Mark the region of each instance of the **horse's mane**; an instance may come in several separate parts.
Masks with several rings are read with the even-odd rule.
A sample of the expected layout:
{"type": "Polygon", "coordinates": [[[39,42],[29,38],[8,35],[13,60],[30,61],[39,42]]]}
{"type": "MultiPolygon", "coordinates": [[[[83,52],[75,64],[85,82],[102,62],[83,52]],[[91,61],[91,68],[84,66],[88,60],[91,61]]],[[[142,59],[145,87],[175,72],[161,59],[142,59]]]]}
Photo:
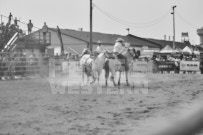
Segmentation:
{"type": "Polygon", "coordinates": [[[138,50],[137,52],[135,48],[129,48],[124,52],[130,54],[131,49],[132,51],[135,55],[133,58],[133,59],[137,59],[140,55],[140,52],[138,50]]]}
{"type": "Polygon", "coordinates": [[[82,52],[80,56],[82,57],[83,56],[86,54],[91,54],[91,51],[89,49],[85,48],[82,52]]]}

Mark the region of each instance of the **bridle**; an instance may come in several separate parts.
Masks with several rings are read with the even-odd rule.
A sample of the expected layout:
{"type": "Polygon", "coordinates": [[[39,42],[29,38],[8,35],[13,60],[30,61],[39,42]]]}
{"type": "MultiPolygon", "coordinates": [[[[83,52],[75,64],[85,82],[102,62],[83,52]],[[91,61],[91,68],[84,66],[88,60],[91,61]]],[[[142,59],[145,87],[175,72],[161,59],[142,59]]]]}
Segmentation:
{"type": "MultiPolygon", "coordinates": [[[[135,59],[136,55],[136,53],[135,56],[130,52],[130,49],[128,49],[128,52],[133,59],[135,59]]],[[[134,51],[133,49],[134,54],[135,52],[134,51]]]]}

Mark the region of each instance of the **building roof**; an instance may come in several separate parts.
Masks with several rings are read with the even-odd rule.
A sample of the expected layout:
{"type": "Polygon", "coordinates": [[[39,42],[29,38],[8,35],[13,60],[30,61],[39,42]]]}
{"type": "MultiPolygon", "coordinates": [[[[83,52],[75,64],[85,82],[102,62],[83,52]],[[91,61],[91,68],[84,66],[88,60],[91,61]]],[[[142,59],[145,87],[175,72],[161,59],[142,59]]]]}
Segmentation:
{"type": "Polygon", "coordinates": [[[203,47],[201,46],[196,46],[197,50],[200,50],[198,51],[203,52],[203,47]]]}
{"type": "Polygon", "coordinates": [[[161,48],[163,47],[159,44],[155,42],[153,42],[144,38],[139,37],[131,34],[127,35],[128,39],[131,40],[132,40],[133,44],[135,44],[135,45],[140,47],[144,46],[148,46],[154,48],[152,47],[157,48],[161,48]]]}
{"type": "MultiPolygon", "coordinates": [[[[92,40],[93,44],[97,44],[98,41],[101,41],[102,45],[114,45],[115,42],[119,37],[124,39],[125,42],[128,42],[132,45],[130,46],[138,47],[147,46],[153,48],[161,48],[161,45],[158,44],[154,42],[152,42],[146,39],[132,35],[130,34],[126,36],[122,35],[114,34],[110,34],[95,32],[93,32],[92,35],[92,40]]],[[[90,33],[85,31],[79,31],[68,29],[60,29],[62,34],[81,40],[85,42],[89,43],[90,35],[90,33]]],[[[57,31],[57,29],[55,28],[49,28],[50,30],[57,31]]]]}
{"type": "Polygon", "coordinates": [[[199,44],[201,45],[197,45],[203,47],[203,43],[199,44]]]}
{"type": "MultiPolygon", "coordinates": [[[[149,38],[151,39],[146,39],[149,40],[158,44],[162,46],[163,49],[166,45],[170,45],[168,46],[173,47],[173,41],[161,40],[157,39],[153,39],[149,38]]],[[[179,42],[175,42],[175,44],[176,48],[180,48],[181,49],[185,48],[185,46],[190,46],[192,45],[188,42],[190,41],[186,42],[183,42],[185,43],[179,42]]]]}

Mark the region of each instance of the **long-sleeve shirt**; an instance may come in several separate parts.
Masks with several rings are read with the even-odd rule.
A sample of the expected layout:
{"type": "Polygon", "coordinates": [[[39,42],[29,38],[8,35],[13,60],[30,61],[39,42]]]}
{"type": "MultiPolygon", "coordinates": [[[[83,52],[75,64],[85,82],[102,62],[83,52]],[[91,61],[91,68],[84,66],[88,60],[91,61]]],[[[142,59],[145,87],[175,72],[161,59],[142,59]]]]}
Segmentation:
{"type": "Polygon", "coordinates": [[[104,50],[103,46],[97,46],[96,50],[94,50],[98,53],[102,53],[104,50]]]}
{"type": "Polygon", "coordinates": [[[48,27],[49,26],[45,25],[42,27],[42,32],[44,33],[48,32],[48,27]]]}
{"type": "Polygon", "coordinates": [[[121,53],[125,50],[125,48],[120,42],[116,42],[113,49],[113,52],[116,53],[116,52],[120,54],[121,53]]]}
{"type": "Polygon", "coordinates": [[[28,23],[27,25],[28,27],[28,31],[31,31],[33,27],[33,24],[32,23],[28,23]]]}

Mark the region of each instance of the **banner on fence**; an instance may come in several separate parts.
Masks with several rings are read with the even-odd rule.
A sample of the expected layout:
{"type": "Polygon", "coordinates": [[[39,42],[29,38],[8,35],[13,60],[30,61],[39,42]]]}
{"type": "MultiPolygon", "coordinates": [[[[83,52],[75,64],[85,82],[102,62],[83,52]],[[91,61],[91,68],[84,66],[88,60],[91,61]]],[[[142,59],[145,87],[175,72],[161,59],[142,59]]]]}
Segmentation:
{"type": "Polygon", "coordinates": [[[160,71],[173,71],[174,69],[174,62],[160,62],[160,61],[156,63],[157,65],[157,70],[160,71]]]}
{"type": "Polygon", "coordinates": [[[135,61],[134,63],[133,61],[132,70],[134,72],[147,72],[148,70],[148,62],[144,61],[135,61]]]}
{"type": "Polygon", "coordinates": [[[200,62],[198,61],[181,61],[180,64],[180,70],[183,71],[199,71],[200,69],[200,62]]]}

